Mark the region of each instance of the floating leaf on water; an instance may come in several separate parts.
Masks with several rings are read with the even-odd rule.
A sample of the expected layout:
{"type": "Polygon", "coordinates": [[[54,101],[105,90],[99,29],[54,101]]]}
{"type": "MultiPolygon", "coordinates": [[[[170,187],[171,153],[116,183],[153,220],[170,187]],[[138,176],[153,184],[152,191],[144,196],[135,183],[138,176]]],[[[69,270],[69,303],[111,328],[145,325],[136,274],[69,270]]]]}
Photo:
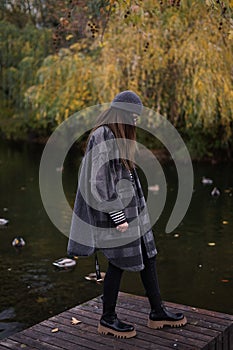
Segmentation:
{"type": "Polygon", "coordinates": [[[222,220],[222,224],[226,225],[227,223],[228,225],[228,221],[224,220],[223,222],[222,220]]]}
{"type": "Polygon", "coordinates": [[[215,246],[217,244],[214,242],[210,242],[209,241],[208,246],[215,246]]]}
{"type": "Polygon", "coordinates": [[[175,235],[174,233],[174,237],[177,238],[180,236],[177,232],[175,235]]]}
{"type": "Polygon", "coordinates": [[[71,322],[74,326],[75,325],[80,323],[83,321],[78,320],[74,317],[72,317],[71,322]]]}
{"type": "Polygon", "coordinates": [[[50,331],[53,333],[55,333],[59,331],[59,329],[57,328],[55,328],[50,331]]]}
{"type": "Polygon", "coordinates": [[[221,282],[226,283],[230,282],[229,281],[228,279],[221,279],[221,282]]]}
{"type": "Polygon", "coordinates": [[[36,300],[37,303],[43,303],[47,302],[48,298],[44,297],[38,297],[36,300]]]}

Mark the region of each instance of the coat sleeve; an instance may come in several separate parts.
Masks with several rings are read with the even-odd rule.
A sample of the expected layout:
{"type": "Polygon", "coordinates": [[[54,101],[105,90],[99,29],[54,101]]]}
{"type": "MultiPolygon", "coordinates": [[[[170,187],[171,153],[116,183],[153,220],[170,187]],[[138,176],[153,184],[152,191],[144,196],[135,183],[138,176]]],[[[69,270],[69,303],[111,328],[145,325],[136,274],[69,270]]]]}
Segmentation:
{"type": "Polygon", "coordinates": [[[106,127],[99,127],[93,134],[90,140],[90,153],[89,162],[91,162],[90,171],[90,184],[91,194],[93,197],[93,203],[97,208],[99,210],[108,213],[116,226],[127,221],[124,212],[124,206],[117,192],[117,185],[119,178],[119,170],[121,166],[119,156],[119,152],[115,138],[110,129],[106,127]]]}
{"type": "Polygon", "coordinates": [[[110,217],[114,223],[115,226],[117,226],[126,222],[127,222],[125,214],[123,210],[118,210],[120,211],[115,211],[109,212],[110,217]]]}

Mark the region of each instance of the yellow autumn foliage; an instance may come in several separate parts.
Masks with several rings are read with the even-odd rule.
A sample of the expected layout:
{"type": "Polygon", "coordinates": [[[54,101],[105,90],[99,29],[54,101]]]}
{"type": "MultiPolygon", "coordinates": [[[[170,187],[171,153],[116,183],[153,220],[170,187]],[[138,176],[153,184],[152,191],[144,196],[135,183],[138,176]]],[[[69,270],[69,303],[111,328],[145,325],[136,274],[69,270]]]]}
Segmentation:
{"type": "MultiPolygon", "coordinates": [[[[144,105],[155,110],[171,121],[188,141],[192,149],[203,154],[208,147],[225,149],[233,151],[232,139],[233,111],[233,76],[232,72],[233,46],[232,1],[222,1],[218,3],[211,0],[204,2],[200,0],[165,0],[160,3],[152,0],[138,1],[105,1],[105,21],[98,23],[104,26],[92,35],[86,22],[86,33],[74,43],[74,33],[64,29],[65,47],[46,57],[38,70],[33,85],[28,87],[24,95],[24,101],[31,113],[32,125],[36,119],[40,127],[47,128],[51,131],[72,114],[88,106],[101,103],[110,102],[118,91],[132,89],[141,96],[144,105]]],[[[17,73],[9,70],[9,79],[17,79],[17,73]]],[[[151,126],[155,121],[150,117],[148,122],[151,126]]],[[[30,52],[30,47],[25,43],[25,50],[30,52]]]]}

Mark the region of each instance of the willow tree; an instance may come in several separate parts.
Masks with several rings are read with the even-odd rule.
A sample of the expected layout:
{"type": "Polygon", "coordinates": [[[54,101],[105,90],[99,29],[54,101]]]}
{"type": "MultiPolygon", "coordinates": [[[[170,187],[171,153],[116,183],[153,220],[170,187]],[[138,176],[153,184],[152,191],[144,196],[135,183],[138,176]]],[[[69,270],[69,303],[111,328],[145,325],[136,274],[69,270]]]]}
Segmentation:
{"type": "Polygon", "coordinates": [[[233,60],[232,43],[233,36],[232,13],[229,3],[227,4],[209,1],[205,4],[201,1],[173,1],[164,3],[160,5],[153,5],[153,1],[146,1],[140,5],[133,5],[129,8],[120,6],[116,7],[105,34],[105,39],[101,56],[101,65],[98,66],[100,79],[103,83],[103,89],[99,90],[99,101],[110,100],[117,91],[127,88],[131,88],[140,94],[147,106],[155,109],[170,120],[182,133],[194,156],[210,155],[214,149],[222,149],[227,151],[229,156],[232,149],[232,121],[233,109],[232,64],[233,60]]]}
{"type": "Polygon", "coordinates": [[[34,26],[29,24],[20,29],[15,25],[4,20],[0,22],[0,49],[1,53],[0,60],[1,69],[0,74],[0,129],[7,138],[15,137],[24,135],[26,138],[28,131],[28,111],[25,107],[24,99],[24,95],[28,88],[34,84],[36,72],[44,57],[50,52],[49,37],[49,30],[37,30],[34,26]]]}
{"type": "Polygon", "coordinates": [[[80,45],[78,44],[69,49],[61,49],[58,55],[49,55],[44,61],[42,66],[37,73],[37,84],[30,87],[25,95],[25,103],[32,107],[32,110],[36,112],[35,117],[38,124],[39,124],[46,129],[49,125],[52,130],[64,120],[68,118],[71,114],[96,102],[94,99],[95,94],[93,90],[94,85],[92,79],[92,73],[94,66],[92,58],[89,56],[79,52],[80,45]]]}
{"type": "MultiPolygon", "coordinates": [[[[156,110],[170,120],[183,135],[193,154],[199,156],[210,154],[215,149],[227,150],[230,156],[232,149],[232,93],[232,42],[233,36],[231,2],[222,2],[211,0],[204,2],[200,0],[174,0],[155,2],[151,0],[142,1],[108,0],[95,3],[98,8],[91,8],[91,1],[81,8],[74,5],[67,15],[63,17],[53,34],[58,43],[57,50],[45,59],[37,71],[36,78],[24,95],[25,108],[30,110],[30,126],[36,129],[41,127],[51,132],[56,126],[74,112],[91,104],[109,102],[116,93],[123,89],[132,89],[140,95],[145,105],[156,110]],[[81,12],[85,15],[77,26],[77,22],[81,12]],[[82,24],[82,33],[75,34],[75,28],[80,29],[82,24]]],[[[155,123],[153,119],[147,123],[155,123]]]]}

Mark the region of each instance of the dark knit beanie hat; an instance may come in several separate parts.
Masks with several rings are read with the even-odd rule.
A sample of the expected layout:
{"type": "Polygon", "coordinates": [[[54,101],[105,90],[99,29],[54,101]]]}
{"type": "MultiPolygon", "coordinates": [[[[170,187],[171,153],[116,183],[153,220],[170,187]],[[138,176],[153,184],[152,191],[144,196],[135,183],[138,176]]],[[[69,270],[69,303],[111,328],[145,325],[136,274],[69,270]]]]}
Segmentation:
{"type": "Polygon", "coordinates": [[[143,107],[142,102],[138,95],[133,92],[134,91],[127,90],[122,92],[121,92],[115,96],[115,97],[111,103],[111,107],[112,107],[127,111],[140,115],[143,107]]]}

